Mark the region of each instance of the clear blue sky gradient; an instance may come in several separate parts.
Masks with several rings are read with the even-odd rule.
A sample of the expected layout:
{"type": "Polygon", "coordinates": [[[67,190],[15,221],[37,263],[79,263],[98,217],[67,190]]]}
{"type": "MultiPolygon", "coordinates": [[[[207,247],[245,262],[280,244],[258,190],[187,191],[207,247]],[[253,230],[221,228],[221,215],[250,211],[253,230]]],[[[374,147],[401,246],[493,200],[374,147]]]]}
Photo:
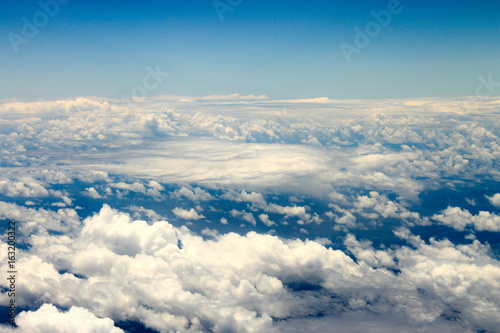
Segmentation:
{"type": "MultiPolygon", "coordinates": [[[[230,11],[225,12],[221,21],[212,1],[116,1],[72,0],[60,6],[59,12],[26,43],[19,45],[19,53],[14,52],[8,37],[10,32],[22,36],[23,16],[32,22],[34,15],[42,9],[35,1],[9,1],[0,1],[0,98],[45,99],[90,96],[118,97],[140,84],[147,73],[146,66],[159,67],[170,75],[150,95],[266,94],[272,98],[306,98],[324,96],[332,98],[397,98],[459,96],[474,95],[480,77],[492,75],[494,82],[500,82],[500,1],[433,1],[401,0],[402,13],[392,15],[390,24],[370,39],[370,43],[347,61],[339,46],[343,42],[353,45],[357,27],[363,30],[366,24],[374,19],[370,12],[386,9],[390,1],[293,1],[245,0],[230,11]]],[[[488,94],[500,96],[499,86],[488,94]]]]}

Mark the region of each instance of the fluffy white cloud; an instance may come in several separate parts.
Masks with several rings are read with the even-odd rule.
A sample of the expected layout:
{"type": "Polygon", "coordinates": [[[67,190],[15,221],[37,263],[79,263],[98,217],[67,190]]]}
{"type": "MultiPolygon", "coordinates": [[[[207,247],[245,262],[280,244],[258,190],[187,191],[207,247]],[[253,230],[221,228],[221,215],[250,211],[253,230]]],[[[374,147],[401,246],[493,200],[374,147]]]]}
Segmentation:
{"type": "MultiPolygon", "coordinates": [[[[472,178],[486,176],[500,180],[495,163],[500,157],[500,141],[497,132],[488,126],[494,118],[496,101],[486,99],[477,102],[483,116],[464,123],[461,114],[442,115],[440,111],[456,109],[457,99],[419,100],[336,101],[323,98],[296,103],[248,98],[236,94],[209,99],[190,98],[197,103],[177,103],[178,98],[163,97],[151,98],[129,110],[123,107],[123,101],[113,101],[100,98],[80,98],[53,102],[15,103],[0,103],[0,111],[17,115],[3,121],[12,131],[2,136],[6,153],[1,156],[4,165],[18,166],[41,165],[66,165],[71,169],[87,172],[111,172],[178,183],[230,184],[239,188],[260,191],[271,188],[290,193],[298,192],[323,197],[332,191],[335,186],[355,186],[393,192],[406,199],[417,200],[421,191],[454,177],[472,178]],[[225,103],[217,98],[240,100],[225,103]],[[175,113],[164,104],[180,110],[175,113]],[[44,151],[43,157],[32,152],[44,151]],[[135,147],[141,147],[140,155],[135,147]],[[173,141],[168,138],[183,138],[173,141]]],[[[161,189],[152,187],[144,189],[136,184],[123,185],[119,181],[117,186],[160,198],[161,189]]]]}
{"type": "MultiPolygon", "coordinates": [[[[24,277],[19,283],[19,305],[31,304],[35,301],[54,304],[61,307],[75,306],[90,311],[92,315],[117,321],[135,320],[159,331],[199,332],[203,331],[268,332],[289,331],[292,323],[303,325],[303,321],[313,316],[312,327],[322,327],[338,318],[343,325],[353,318],[367,316],[366,327],[373,321],[377,327],[398,327],[410,332],[412,327],[454,329],[465,331],[480,329],[493,332],[499,323],[497,314],[500,310],[500,263],[489,255],[491,249],[477,240],[465,245],[455,245],[446,240],[425,242],[404,228],[395,233],[412,245],[376,250],[371,243],[347,236],[345,244],[357,260],[352,259],[340,250],[329,249],[314,241],[287,240],[251,232],[246,235],[208,233],[216,239],[206,240],[184,228],[176,228],[164,221],[148,223],[131,219],[128,215],[104,206],[99,213],[85,220],[79,233],[72,237],[41,234],[30,237],[31,247],[28,251],[21,250],[19,265],[23,267],[24,277]],[[384,325],[369,314],[375,313],[389,321],[384,325]],[[459,318],[451,323],[442,320],[451,317],[459,318]]],[[[0,253],[0,265],[5,269],[6,243],[0,253]]],[[[111,328],[113,321],[97,321],[111,328]]],[[[2,295],[2,304],[8,300],[2,295]]]]}
{"type": "Polygon", "coordinates": [[[306,212],[306,207],[302,206],[283,206],[273,203],[269,204],[261,193],[253,192],[249,193],[245,191],[237,192],[233,190],[230,190],[223,195],[222,194],[222,198],[233,201],[238,202],[248,202],[252,203],[252,208],[257,208],[269,213],[274,213],[281,214],[288,218],[289,217],[298,217],[304,223],[309,223],[313,222],[317,223],[321,223],[323,221],[317,216],[312,216],[306,212]]]}
{"type": "Polygon", "coordinates": [[[161,220],[164,218],[159,214],[157,214],[154,210],[145,208],[141,206],[132,205],[125,208],[133,212],[133,217],[138,219],[139,218],[143,216],[147,217],[150,220],[156,221],[161,220]]]}
{"type": "Polygon", "coordinates": [[[268,215],[269,214],[261,214],[257,217],[259,217],[260,221],[264,223],[266,226],[270,227],[277,224],[275,222],[271,221],[268,215]]]}
{"type": "Polygon", "coordinates": [[[172,210],[172,212],[178,217],[184,219],[193,220],[197,220],[203,218],[204,218],[204,216],[200,214],[197,213],[194,209],[195,208],[191,208],[188,210],[177,207],[172,210]]]}
{"type": "Polygon", "coordinates": [[[252,213],[246,212],[245,210],[239,211],[235,209],[233,209],[229,212],[232,217],[236,218],[240,218],[240,219],[249,223],[255,226],[256,225],[256,221],[255,218],[252,213]]]}
{"type": "MultiPolygon", "coordinates": [[[[406,331],[453,332],[493,331],[499,326],[499,264],[479,233],[465,236],[467,244],[456,245],[446,240],[425,242],[407,229],[398,229],[395,234],[409,245],[379,244],[348,234],[344,240],[349,256],[330,240],[318,238],[316,232],[334,229],[332,240],[346,232],[390,238],[376,229],[388,219],[397,226],[425,225],[432,232],[428,218],[417,213],[421,199],[434,190],[463,190],[472,179],[477,180],[475,191],[499,181],[500,140],[498,133],[498,101],[490,99],[478,101],[474,112],[460,109],[455,99],[344,101],[321,99],[281,101],[236,95],[195,97],[160,96],[129,105],[109,99],[91,98],[27,103],[0,101],[0,126],[0,161],[3,173],[0,182],[0,218],[17,220],[20,239],[30,245],[19,250],[19,265],[25,270],[19,284],[18,301],[24,305],[54,304],[59,308],[72,309],[86,318],[113,327],[113,321],[134,320],[162,332],[190,332],[367,331],[406,331]],[[75,209],[55,209],[59,206],[93,203],[99,196],[126,208],[135,218],[105,206],[98,214],[81,221],[75,209]],[[279,223],[278,237],[253,233],[242,235],[220,231],[237,229],[240,221],[259,227],[255,218],[269,227],[279,223]],[[183,227],[175,228],[156,213],[171,209],[180,219],[197,220],[208,217],[194,226],[204,238],[183,227]],[[281,239],[291,231],[317,241],[281,239]],[[37,208],[28,208],[10,202],[27,201],[37,208]],[[197,208],[181,209],[187,198],[197,208]],[[175,188],[166,203],[166,188],[175,188]],[[289,205],[279,200],[293,195],[289,205]],[[211,206],[205,210],[198,206],[210,201],[211,206]],[[332,211],[321,212],[327,204],[332,211]],[[80,201],[83,190],[88,196],[80,201]]],[[[476,216],[461,207],[461,200],[444,211],[428,213],[434,221],[461,230],[499,232],[498,214],[481,210],[476,216]]],[[[25,312],[35,324],[38,312],[72,319],[74,314],[45,306],[34,312],[25,312]]],[[[469,192],[463,195],[469,204],[480,205],[486,200],[469,192]]],[[[0,269],[5,270],[6,245],[1,244],[0,269]]],[[[486,198],[497,206],[497,194],[486,198]]],[[[0,294],[1,305],[7,302],[6,294],[0,294]]]]}
{"type": "Polygon", "coordinates": [[[75,332],[86,333],[123,333],[123,330],[114,326],[114,322],[108,318],[99,318],[85,308],[72,307],[66,312],[61,312],[53,304],[45,304],[35,311],[24,311],[19,314],[16,319],[17,328],[10,328],[6,326],[0,326],[0,332],[9,333],[71,333],[75,332]]]}
{"type": "Polygon", "coordinates": [[[214,199],[209,193],[198,187],[192,188],[194,189],[190,189],[186,187],[181,187],[181,188],[172,194],[176,197],[184,197],[192,201],[209,201],[214,199]]]}
{"type": "Polygon", "coordinates": [[[164,190],[164,188],[161,184],[153,180],[145,185],[142,183],[137,181],[131,184],[123,182],[113,183],[108,184],[110,187],[132,192],[141,193],[145,195],[150,196],[157,200],[161,200],[164,196],[159,192],[164,190]]]}
{"type": "Polygon", "coordinates": [[[419,214],[415,212],[411,212],[400,204],[396,202],[389,200],[386,196],[379,193],[375,191],[371,191],[368,195],[357,195],[357,201],[353,204],[355,209],[352,212],[359,212],[363,211],[367,209],[372,209],[376,214],[380,214],[383,218],[392,217],[410,221],[416,221],[420,224],[424,223],[421,219],[419,214]]]}
{"type": "Polygon", "coordinates": [[[94,187],[90,187],[85,189],[84,194],[89,196],[94,199],[101,199],[102,197],[94,187]]]}
{"type": "Polygon", "coordinates": [[[57,211],[48,210],[41,208],[35,209],[17,205],[17,204],[0,201],[0,218],[20,222],[18,227],[21,232],[26,236],[39,232],[54,231],[67,233],[71,233],[80,226],[80,219],[77,212],[73,209],[65,208],[58,209],[57,211]]]}
{"type": "Polygon", "coordinates": [[[462,231],[469,226],[473,227],[476,231],[487,231],[500,232],[500,216],[496,214],[485,211],[481,211],[476,215],[471,214],[468,210],[457,207],[449,207],[440,213],[442,214],[435,214],[431,218],[445,225],[447,225],[457,230],[462,231]]]}
{"type": "Polygon", "coordinates": [[[486,196],[486,197],[491,204],[496,207],[500,207],[500,193],[497,193],[491,196],[486,196]]]}
{"type": "Polygon", "coordinates": [[[44,197],[49,195],[49,191],[45,188],[43,184],[36,180],[30,177],[23,177],[18,181],[7,179],[0,179],[0,193],[10,197],[44,197]]]}

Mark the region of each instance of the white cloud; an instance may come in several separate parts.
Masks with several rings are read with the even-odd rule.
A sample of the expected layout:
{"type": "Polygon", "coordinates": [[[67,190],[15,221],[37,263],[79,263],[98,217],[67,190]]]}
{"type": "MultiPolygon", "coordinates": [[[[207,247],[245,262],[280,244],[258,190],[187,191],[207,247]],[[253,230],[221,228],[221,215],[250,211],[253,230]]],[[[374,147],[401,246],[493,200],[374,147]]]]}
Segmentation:
{"type": "MultiPolygon", "coordinates": [[[[20,166],[53,164],[66,165],[74,172],[110,172],[174,183],[203,183],[217,186],[231,185],[240,189],[262,192],[271,188],[291,194],[303,194],[324,197],[337,186],[362,186],[379,191],[391,191],[406,199],[418,200],[419,192],[433,186],[438,179],[487,175],[500,179],[493,164],[500,156],[499,139],[495,131],[488,128],[489,119],[495,116],[495,101],[488,99],[477,102],[484,117],[464,124],[460,115],[443,116],[434,107],[456,109],[457,99],[340,101],[325,98],[305,100],[309,103],[288,103],[278,101],[253,99],[261,96],[243,96],[235,94],[212,98],[230,98],[231,102],[196,99],[200,103],[176,104],[179,97],[153,98],[128,111],[115,101],[99,98],[78,98],[69,100],[27,103],[17,102],[0,104],[0,110],[18,115],[14,120],[5,120],[13,129],[6,137],[6,153],[0,156],[5,165],[20,166]],[[166,102],[181,108],[176,112],[164,108],[166,102]],[[151,137],[166,139],[168,145],[157,141],[149,145],[151,137]],[[31,151],[23,155],[18,152],[26,147],[31,151]],[[283,117],[280,113],[285,105],[289,106],[283,117]],[[24,111],[32,113],[29,119],[22,115],[24,111]],[[43,157],[32,153],[44,150],[43,157]],[[138,153],[137,146],[145,147],[138,153]],[[173,141],[166,138],[181,138],[173,141]]],[[[129,183],[131,190],[143,191],[159,200],[161,190],[150,187],[143,189],[129,183]]],[[[69,182],[69,178],[61,175],[47,175],[46,182],[69,182]]]]}
{"type": "Polygon", "coordinates": [[[230,190],[221,196],[224,199],[233,201],[238,202],[250,202],[258,207],[264,207],[268,204],[267,203],[265,199],[261,193],[251,192],[249,193],[245,191],[237,192],[233,190],[229,189],[230,190]]]}
{"type": "Polygon", "coordinates": [[[353,203],[354,208],[351,212],[358,212],[365,211],[368,209],[373,210],[377,215],[377,213],[386,218],[390,217],[402,219],[408,221],[408,224],[411,224],[410,220],[416,222],[419,224],[426,224],[426,221],[422,220],[419,213],[411,212],[400,204],[396,202],[389,200],[386,195],[382,195],[376,191],[372,191],[367,195],[357,195],[357,201],[353,203]]]}
{"type": "Polygon", "coordinates": [[[266,226],[270,227],[274,225],[278,225],[276,223],[270,220],[268,215],[266,214],[261,214],[257,217],[259,217],[260,221],[264,223],[266,226]]]}
{"type": "Polygon", "coordinates": [[[255,226],[256,225],[256,221],[252,213],[246,212],[245,210],[239,211],[235,209],[233,209],[229,212],[232,217],[236,218],[240,218],[240,219],[249,223],[255,226]]]}
{"type": "Polygon", "coordinates": [[[208,228],[204,228],[201,232],[201,234],[215,238],[219,235],[219,232],[217,230],[208,228]]]}
{"type": "Polygon", "coordinates": [[[127,191],[133,191],[131,192],[141,193],[145,195],[150,196],[157,200],[161,200],[164,196],[159,192],[164,190],[164,187],[156,181],[151,181],[145,185],[137,181],[131,184],[123,182],[113,183],[107,184],[111,187],[127,191]]]}
{"type": "Polygon", "coordinates": [[[339,225],[334,227],[335,230],[340,230],[340,228],[348,227],[355,227],[356,225],[356,218],[353,214],[348,211],[344,211],[344,215],[340,217],[335,217],[335,222],[339,225]]]}
{"type": "Polygon", "coordinates": [[[468,210],[457,207],[449,207],[440,213],[442,214],[435,214],[431,218],[445,225],[447,225],[457,230],[462,231],[470,226],[479,231],[487,231],[500,232],[500,216],[496,214],[485,211],[481,211],[476,215],[471,214],[468,210]]]}
{"type": "MultiPolygon", "coordinates": [[[[131,219],[129,215],[104,206],[99,213],[85,220],[79,233],[73,236],[36,234],[30,238],[30,250],[20,250],[19,265],[23,267],[24,277],[19,283],[19,306],[31,304],[35,301],[54,304],[59,307],[79,307],[98,317],[110,318],[114,321],[135,320],[161,332],[233,331],[238,332],[277,332],[295,322],[299,325],[322,312],[323,317],[311,321],[311,327],[323,327],[336,318],[345,325],[353,317],[367,318],[366,328],[372,320],[379,329],[386,327],[368,313],[376,314],[398,327],[426,327],[448,329],[452,327],[459,331],[478,329],[494,331],[498,324],[500,297],[500,263],[489,255],[491,249],[477,240],[465,245],[455,245],[446,240],[425,242],[404,228],[395,233],[412,245],[376,250],[371,243],[348,236],[345,243],[356,258],[356,262],[341,251],[326,248],[317,241],[288,240],[253,232],[243,235],[231,233],[221,235],[205,230],[213,239],[207,240],[193,234],[186,227],[176,228],[164,221],[148,223],[131,219]],[[297,284],[317,286],[319,291],[295,292],[292,287],[297,284]],[[457,316],[458,321],[446,322],[443,318],[457,316]],[[395,273],[385,267],[400,271],[395,273]]],[[[0,248],[0,269],[5,270],[6,243],[0,248]]]]}
{"type": "Polygon", "coordinates": [[[278,100],[272,101],[275,103],[316,103],[325,104],[334,102],[327,97],[319,97],[317,98],[297,99],[282,100],[278,100]]]}
{"type": "Polygon", "coordinates": [[[233,190],[229,190],[229,191],[222,195],[222,198],[233,201],[238,202],[248,202],[252,203],[252,207],[264,210],[265,212],[281,214],[287,217],[297,217],[304,221],[305,223],[309,223],[313,222],[317,223],[321,223],[323,221],[317,216],[310,217],[312,216],[307,213],[305,207],[296,205],[292,206],[283,206],[273,203],[269,204],[261,193],[251,192],[249,193],[245,191],[237,192],[233,190]]]}
{"type": "Polygon", "coordinates": [[[90,197],[94,199],[99,199],[103,198],[94,187],[88,187],[90,188],[86,188],[84,194],[89,196],[90,197]]]}
{"type": "Polygon", "coordinates": [[[338,204],[347,205],[349,205],[349,203],[345,195],[334,191],[328,194],[329,199],[338,204]]]}
{"type": "Polygon", "coordinates": [[[192,189],[190,189],[186,187],[181,187],[181,189],[177,190],[172,194],[176,197],[184,197],[192,201],[209,201],[214,199],[209,193],[198,187],[196,187],[192,189]]]}
{"type": "Polygon", "coordinates": [[[110,106],[107,102],[98,101],[87,98],[80,97],[78,98],[65,100],[53,101],[23,102],[22,101],[7,103],[0,103],[0,113],[32,114],[42,114],[46,113],[50,114],[59,113],[68,113],[78,111],[93,111],[97,109],[104,111],[108,110],[110,106]]]}
{"type": "Polygon", "coordinates": [[[84,333],[123,333],[123,330],[114,326],[113,320],[106,318],[99,318],[84,308],[72,307],[66,312],[59,311],[56,307],[51,304],[45,304],[35,311],[24,311],[19,314],[16,319],[17,328],[9,328],[5,326],[0,326],[0,332],[25,333],[71,333],[75,332],[84,333]]]}
{"type": "Polygon", "coordinates": [[[193,220],[197,220],[203,218],[204,218],[204,216],[200,214],[199,214],[192,208],[188,210],[177,207],[172,210],[172,212],[178,217],[184,219],[193,220]]]}
{"type": "Polygon", "coordinates": [[[486,196],[486,197],[491,204],[496,207],[500,207],[500,193],[497,193],[491,196],[492,197],[486,196]]]}
{"type": "Polygon", "coordinates": [[[54,231],[67,233],[71,233],[80,226],[80,222],[78,214],[74,209],[64,208],[58,209],[57,211],[47,210],[41,208],[35,209],[17,205],[17,204],[0,201],[0,218],[9,220],[23,222],[17,227],[26,237],[37,232],[47,231],[54,231]]]}
{"type": "Polygon", "coordinates": [[[23,177],[16,181],[8,179],[0,179],[0,193],[10,197],[44,197],[49,195],[49,192],[42,183],[30,177],[23,177]]]}
{"type": "MultiPolygon", "coordinates": [[[[498,327],[500,267],[490,248],[472,234],[464,236],[466,244],[456,245],[446,240],[425,242],[407,229],[398,229],[395,234],[410,244],[385,246],[348,235],[344,244],[352,255],[325,247],[329,240],[316,238],[315,229],[343,230],[360,227],[361,221],[368,218],[378,238],[381,218],[396,219],[395,225],[428,225],[429,220],[416,212],[422,192],[442,189],[461,190],[471,179],[479,179],[482,185],[500,181],[497,165],[500,157],[500,141],[495,121],[498,117],[498,101],[477,101],[481,116],[456,114],[457,99],[341,101],[322,99],[279,101],[236,95],[207,97],[172,96],[148,98],[126,110],[122,102],[96,98],[36,102],[2,101],[0,126],[2,176],[0,194],[21,203],[29,196],[36,209],[0,201],[0,217],[20,221],[20,239],[31,245],[18,251],[24,272],[19,284],[19,304],[29,305],[51,303],[65,309],[75,306],[98,318],[138,321],[161,332],[231,332],[322,331],[435,331],[444,332],[493,331],[498,327]],[[128,206],[133,218],[106,206],[97,214],[82,221],[74,209],[55,209],[55,205],[71,205],[79,193],[68,193],[72,187],[95,197],[104,196],[126,207],[135,192],[159,201],[165,199],[163,183],[178,189],[170,199],[190,199],[197,208],[173,210],[178,218],[201,219],[201,203],[214,199],[209,215],[222,212],[255,225],[255,217],[270,227],[277,213],[282,217],[280,228],[309,233],[317,241],[300,241],[259,234],[220,234],[199,222],[202,238],[184,227],[175,228],[150,208],[159,206],[137,195],[142,206],[128,206]],[[329,221],[320,227],[304,223],[321,223],[323,215],[316,209],[319,202],[330,203],[329,221]],[[245,210],[237,209],[218,198],[247,204],[245,210]],[[287,207],[277,200],[290,196],[300,197],[287,207]],[[205,186],[222,195],[207,193],[205,186]]],[[[482,211],[475,215],[460,207],[451,207],[431,217],[437,222],[461,230],[498,232],[498,214],[482,211]]],[[[211,228],[232,229],[225,217],[217,216],[211,228]]],[[[479,204],[485,199],[466,192],[469,204],[479,204]]],[[[0,252],[0,269],[5,270],[6,248],[4,243],[0,252]]],[[[495,207],[497,194],[486,197],[495,207]]],[[[0,301],[6,305],[6,294],[0,294],[0,301]]]]}
{"type": "Polygon", "coordinates": [[[133,212],[133,217],[135,218],[139,218],[143,216],[144,216],[151,220],[156,221],[162,220],[164,218],[159,214],[157,214],[154,210],[145,208],[141,206],[132,205],[132,206],[125,207],[133,212]]]}
{"type": "Polygon", "coordinates": [[[201,97],[201,100],[254,100],[263,99],[267,99],[269,98],[265,95],[258,95],[260,96],[252,95],[241,95],[237,93],[233,94],[227,95],[213,95],[205,96],[201,97]]]}

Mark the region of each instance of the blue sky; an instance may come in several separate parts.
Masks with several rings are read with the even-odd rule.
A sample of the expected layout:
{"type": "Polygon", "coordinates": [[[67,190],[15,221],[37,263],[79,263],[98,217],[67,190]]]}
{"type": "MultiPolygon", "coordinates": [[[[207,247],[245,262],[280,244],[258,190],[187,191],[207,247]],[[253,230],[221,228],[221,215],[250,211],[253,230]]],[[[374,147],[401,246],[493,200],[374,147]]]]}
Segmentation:
{"type": "MultiPolygon", "coordinates": [[[[340,47],[343,42],[353,45],[357,27],[363,30],[374,18],[370,12],[387,9],[389,1],[244,1],[225,12],[221,21],[212,1],[83,1],[73,0],[61,6],[57,14],[31,38],[19,45],[17,54],[8,38],[14,34],[22,36],[23,16],[31,23],[42,7],[35,1],[3,1],[0,5],[2,24],[0,28],[0,98],[47,99],[87,96],[119,97],[130,92],[147,74],[146,67],[159,68],[170,75],[149,95],[265,94],[273,98],[306,98],[322,96],[333,98],[394,98],[460,96],[473,95],[480,76],[492,75],[493,81],[500,81],[500,1],[400,1],[401,12],[391,15],[391,22],[371,37],[368,45],[362,48],[347,61],[340,47]]],[[[491,94],[499,96],[499,87],[491,94]]]]}

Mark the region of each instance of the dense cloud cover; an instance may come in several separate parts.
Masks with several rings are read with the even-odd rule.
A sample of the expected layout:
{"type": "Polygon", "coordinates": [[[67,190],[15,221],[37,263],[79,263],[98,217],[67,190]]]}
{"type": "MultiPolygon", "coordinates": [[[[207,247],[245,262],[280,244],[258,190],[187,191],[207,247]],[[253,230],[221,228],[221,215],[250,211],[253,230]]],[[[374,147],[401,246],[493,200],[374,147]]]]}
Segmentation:
{"type": "MultiPolygon", "coordinates": [[[[21,311],[16,318],[18,327],[0,326],[0,332],[72,332],[127,332],[131,324],[159,332],[291,332],[312,331],[335,332],[494,332],[500,324],[500,241],[500,175],[499,100],[475,101],[474,109],[459,100],[417,100],[338,101],[326,99],[276,101],[264,97],[231,95],[200,97],[162,96],[132,103],[101,98],[82,98],[60,101],[29,102],[10,101],[0,104],[0,141],[1,145],[0,220],[18,222],[18,266],[23,278],[18,280],[16,300],[21,311]]],[[[7,272],[7,243],[3,232],[0,268],[7,272]]],[[[9,303],[6,280],[0,299],[3,306],[9,303]]]]}

